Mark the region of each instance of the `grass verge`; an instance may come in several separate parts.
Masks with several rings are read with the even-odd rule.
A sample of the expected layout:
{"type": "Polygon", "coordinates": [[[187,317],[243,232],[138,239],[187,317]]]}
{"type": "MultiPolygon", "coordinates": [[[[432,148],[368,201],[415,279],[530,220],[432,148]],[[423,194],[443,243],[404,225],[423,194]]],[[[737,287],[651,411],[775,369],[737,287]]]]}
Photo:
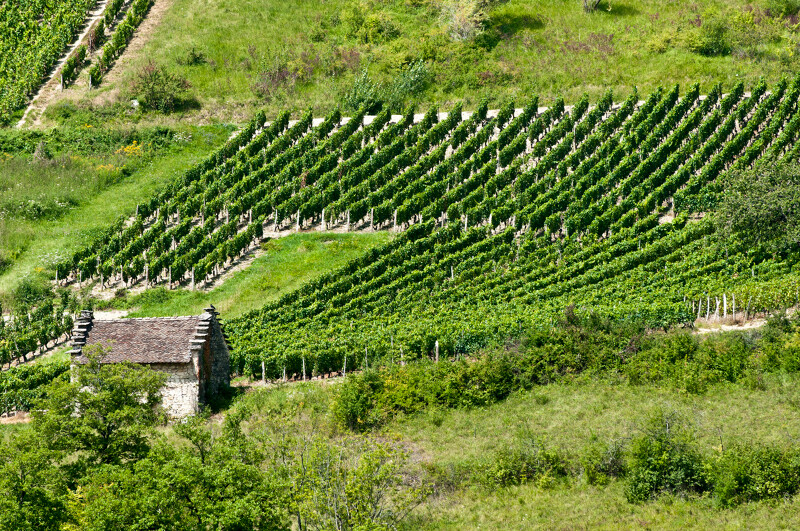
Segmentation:
{"type": "Polygon", "coordinates": [[[325,272],[338,268],[373,247],[387,242],[392,236],[389,232],[361,233],[326,233],[314,232],[296,234],[268,241],[261,246],[262,254],[245,268],[232,274],[220,285],[208,291],[193,291],[182,289],[170,291],[163,288],[154,288],[140,294],[128,296],[111,301],[109,306],[119,309],[132,309],[131,317],[151,317],[198,314],[210,303],[226,318],[237,316],[260,307],[299,287],[306,282],[325,272]]]}

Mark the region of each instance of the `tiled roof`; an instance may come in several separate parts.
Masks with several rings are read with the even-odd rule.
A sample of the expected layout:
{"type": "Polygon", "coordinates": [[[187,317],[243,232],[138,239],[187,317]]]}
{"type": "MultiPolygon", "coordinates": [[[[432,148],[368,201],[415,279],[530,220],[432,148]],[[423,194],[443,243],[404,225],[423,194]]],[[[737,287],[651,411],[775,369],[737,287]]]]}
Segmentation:
{"type": "MultiPolygon", "coordinates": [[[[147,364],[170,363],[191,363],[191,353],[192,341],[202,319],[207,322],[208,314],[198,316],[157,318],[139,318],[108,320],[92,320],[88,327],[85,346],[98,345],[111,349],[110,353],[102,358],[102,363],[116,363],[124,361],[147,364]]],[[[82,353],[72,359],[79,363],[85,363],[88,358],[82,353]]]]}

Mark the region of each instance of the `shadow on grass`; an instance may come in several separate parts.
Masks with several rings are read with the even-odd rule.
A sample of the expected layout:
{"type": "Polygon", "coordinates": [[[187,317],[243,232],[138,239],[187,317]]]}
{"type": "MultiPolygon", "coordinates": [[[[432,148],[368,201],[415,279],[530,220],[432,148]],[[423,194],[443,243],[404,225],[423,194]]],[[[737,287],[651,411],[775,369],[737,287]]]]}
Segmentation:
{"type": "Polygon", "coordinates": [[[220,390],[219,394],[212,398],[208,403],[208,407],[212,414],[215,414],[228,409],[236,398],[242,395],[247,391],[247,387],[236,387],[230,386],[220,390]]]}
{"type": "Polygon", "coordinates": [[[198,110],[202,108],[200,101],[196,97],[192,96],[190,97],[181,99],[176,101],[174,109],[170,112],[185,112],[189,111],[198,110]]]}
{"type": "Polygon", "coordinates": [[[501,37],[505,39],[513,36],[523,30],[535,30],[544,28],[545,24],[543,19],[534,15],[505,12],[490,16],[490,25],[491,29],[497,31],[501,37]]]}
{"type": "Polygon", "coordinates": [[[607,2],[603,2],[598,9],[600,11],[614,16],[623,17],[637,16],[641,14],[640,10],[630,5],[614,2],[610,4],[610,10],[607,2]]]}

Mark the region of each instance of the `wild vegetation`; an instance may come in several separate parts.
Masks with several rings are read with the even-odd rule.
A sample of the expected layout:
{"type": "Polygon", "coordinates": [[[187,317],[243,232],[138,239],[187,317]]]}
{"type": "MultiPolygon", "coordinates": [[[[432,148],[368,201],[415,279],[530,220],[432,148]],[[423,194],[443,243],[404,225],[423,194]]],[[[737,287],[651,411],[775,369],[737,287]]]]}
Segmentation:
{"type": "MultiPolygon", "coordinates": [[[[88,92],[83,82],[63,96],[86,107],[116,107],[118,121],[127,122],[130,99],[139,97],[130,90],[150,62],[188,82],[191,105],[178,105],[175,119],[206,120],[210,117],[241,122],[263,109],[271,120],[287,109],[298,114],[311,107],[318,116],[345,104],[344,113],[354,113],[366,99],[401,113],[404,104],[417,104],[421,109],[461,102],[470,111],[486,98],[495,109],[510,99],[521,101],[533,93],[549,106],[559,97],[575,103],[587,92],[594,102],[610,89],[622,100],[636,88],[645,95],[662,86],[699,84],[701,93],[708,93],[717,82],[729,88],[742,80],[749,88],[763,75],[770,84],[798,70],[797,5],[792,0],[717,0],[685,4],[660,0],[589,2],[596,9],[585,11],[580,0],[551,0],[533,3],[521,0],[397,0],[374,2],[360,0],[302,1],[289,5],[240,0],[234,5],[218,0],[173,0],[162,16],[158,29],[131,60],[120,66],[106,88],[88,92]]],[[[161,114],[142,112],[142,120],[165,121],[161,114]]]]}
{"type": "MultiPolygon", "coordinates": [[[[157,524],[175,529],[215,526],[222,529],[348,528],[360,525],[375,529],[451,529],[482,525],[518,528],[579,521],[623,525],[632,518],[691,527],[718,526],[731,519],[755,525],[768,520],[791,527],[796,520],[796,493],[800,482],[797,451],[791,441],[800,433],[783,419],[797,409],[797,369],[780,364],[751,373],[764,357],[779,360],[797,358],[798,322],[781,317],[770,320],[764,329],[702,338],[681,332],[642,334],[641,328],[567,314],[560,330],[549,334],[536,331],[513,351],[497,351],[475,362],[416,362],[366,371],[335,385],[297,384],[253,391],[224,404],[225,416],[201,414],[163,429],[157,405],[161,374],[134,365],[102,365],[99,351],[67,381],[63,377],[36,392],[31,425],[3,432],[0,484],[3,525],[56,530],[67,524],[89,530],[157,524]],[[643,352],[664,356],[655,376],[646,382],[629,377],[618,364],[595,362],[638,340],[643,352]],[[587,370],[539,371],[554,359],[574,360],[594,356],[587,370]],[[564,515],[559,512],[575,497],[587,497],[577,514],[564,515]],[[702,389],[685,385],[690,379],[704,383],[702,389]]],[[[37,364],[2,374],[19,382],[61,368],[57,365],[37,364]]]]}
{"type": "MultiPolygon", "coordinates": [[[[800,280],[799,3],[794,0],[715,1],[696,5],[664,2],[433,0],[291,2],[112,0],[61,69],[65,89],[49,94],[26,128],[0,129],[0,516],[2,529],[440,529],[800,527],[800,427],[793,421],[800,403],[800,280]],[[128,310],[133,317],[197,314],[211,302],[220,310],[231,349],[233,388],[192,418],[168,421],[159,403],[164,374],[131,364],[103,364],[103,351],[92,352],[86,365],[70,367],[68,351],[56,348],[80,308],[128,310]],[[695,329],[744,323],[738,332],[695,329]]],[[[90,5],[68,2],[58,8],[31,1],[0,8],[0,121],[12,121],[75,34],[90,5]],[[2,34],[21,24],[32,49],[2,34]],[[3,68],[25,68],[25,76],[5,75],[3,68]]]]}

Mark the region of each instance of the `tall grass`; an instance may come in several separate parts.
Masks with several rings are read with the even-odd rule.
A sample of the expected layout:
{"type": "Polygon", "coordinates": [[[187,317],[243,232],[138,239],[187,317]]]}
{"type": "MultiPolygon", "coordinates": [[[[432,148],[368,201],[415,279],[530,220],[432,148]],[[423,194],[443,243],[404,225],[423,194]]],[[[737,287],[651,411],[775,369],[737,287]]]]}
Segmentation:
{"type": "Polygon", "coordinates": [[[205,120],[209,116],[241,122],[264,105],[269,116],[285,109],[298,111],[312,106],[318,114],[329,111],[350,94],[365,67],[375,82],[390,85],[406,67],[423,60],[434,80],[407,99],[424,107],[465,100],[467,108],[486,97],[494,106],[509,98],[522,99],[537,93],[545,104],[560,96],[575,102],[584,92],[595,98],[611,88],[618,99],[627,96],[636,86],[644,94],[659,86],[699,83],[703,91],[720,81],[728,87],[740,80],[752,85],[763,75],[771,82],[796,70],[800,62],[792,20],[767,11],[767,2],[713,0],[691,4],[660,0],[602,2],[594,13],[586,13],[578,0],[486,2],[491,6],[468,18],[470,32],[453,32],[455,7],[482,3],[447,0],[362,2],[358,0],[263,2],[256,0],[174,0],[137,58],[126,65],[117,85],[86,96],[99,102],[108,100],[108,94],[126,90],[143,64],[152,60],[187,78],[202,109],[187,112],[205,120]],[[730,28],[721,35],[703,33],[713,23],[730,28]],[[706,54],[708,46],[725,50],[726,54],[706,54]],[[705,42],[710,38],[726,42],[705,42]]]}

